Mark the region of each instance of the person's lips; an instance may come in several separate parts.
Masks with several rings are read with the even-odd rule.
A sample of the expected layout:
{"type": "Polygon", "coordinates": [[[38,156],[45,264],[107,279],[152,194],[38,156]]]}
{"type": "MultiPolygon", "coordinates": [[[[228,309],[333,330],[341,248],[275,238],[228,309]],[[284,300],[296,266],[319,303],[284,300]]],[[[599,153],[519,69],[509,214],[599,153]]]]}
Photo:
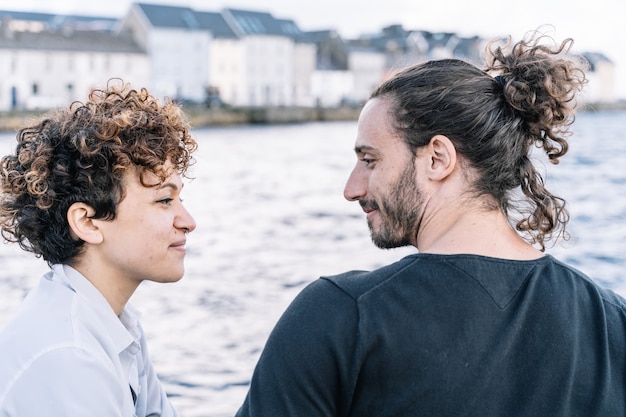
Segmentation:
{"type": "Polygon", "coordinates": [[[374,212],[378,211],[378,207],[376,203],[375,202],[367,201],[359,201],[360,206],[361,205],[362,209],[366,214],[367,219],[369,220],[371,216],[372,216],[374,212]]]}
{"type": "Polygon", "coordinates": [[[185,250],[186,240],[180,240],[171,244],[170,247],[177,250],[184,252],[185,252],[185,250]]]}

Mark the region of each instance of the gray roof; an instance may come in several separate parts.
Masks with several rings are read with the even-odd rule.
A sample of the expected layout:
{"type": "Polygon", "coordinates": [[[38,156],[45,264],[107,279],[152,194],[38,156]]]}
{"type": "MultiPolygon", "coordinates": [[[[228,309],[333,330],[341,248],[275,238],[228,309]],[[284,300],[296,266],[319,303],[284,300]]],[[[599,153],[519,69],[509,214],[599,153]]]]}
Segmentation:
{"type": "Polygon", "coordinates": [[[195,16],[201,27],[208,30],[217,38],[237,38],[237,36],[233,30],[228,24],[222,15],[223,14],[212,12],[200,12],[196,11],[195,16]]]}
{"type": "Polygon", "coordinates": [[[0,19],[4,19],[6,17],[17,20],[36,21],[42,22],[44,23],[54,18],[53,14],[40,13],[32,12],[10,11],[0,10],[0,19]]]}
{"type": "Polygon", "coordinates": [[[481,68],[484,64],[482,55],[484,51],[483,40],[477,36],[471,37],[460,37],[453,51],[454,56],[467,61],[481,68]]]}
{"type": "Polygon", "coordinates": [[[446,47],[452,38],[459,37],[455,33],[447,32],[433,32],[421,30],[419,31],[422,35],[428,42],[430,48],[432,49],[438,47],[446,47]]]}
{"type": "Polygon", "coordinates": [[[351,48],[339,35],[335,30],[319,30],[317,31],[311,31],[303,33],[303,39],[315,45],[317,50],[316,57],[316,68],[320,70],[347,70],[348,66],[348,54],[351,48]]]}
{"type": "Polygon", "coordinates": [[[450,49],[450,51],[455,58],[463,59],[477,65],[481,65],[482,42],[481,38],[477,36],[469,37],[461,37],[452,32],[433,32],[422,30],[406,30],[400,25],[391,25],[386,27],[379,33],[361,37],[347,42],[351,49],[360,48],[372,48],[381,52],[401,54],[415,53],[414,46],[415,39],[411,40],[411,37],[423,39],[424,43],[423,47],[424,49],[420,51],[423,59],[430,59],[433,50],[440,48],[450,49]]]}
{"type": "Polygon", "coordinates": [[[66,34],[59,32],[15,32],[10,37],[0,36],[0,49],[23,49],[57,51],[107,52],[114,53],[145,53],[132,40],[124,36],[120,36],[106,32],[85,32],[66,34]]]}
{"type": "Polygon", "coordinates": [[[293,20],[285,19],[276,19],[270,13],[235,9],[224,9],[222,13],[200,11],[196,11],[188,7],[181,7],[156,4],[136,3],[145,15],[153,27],[208,30],[217,38],[237,38],[241,36],[258,34],[286,36],[296,40],[301,39],[303,33],[293,20]]]}
{"type": "Polygon", "coordinates": [[[589,67],[589,71],[594,72],[596,69],[598,63],[604,62],[613,63],[607,56],[602,53],[598,52],[582,52],[582,58],[588,63],[589,67]]]}
{"type": "Polygon", "coordinates": [[[312,42],[320,42],[325,41],[329,38],[341,38],[336,31],[331,29],[326,30],[307,31],[304,34],[305,37],[312,42]]]}
{"type": "Polygon", "coordinates": [[[282,33],[286,36],[296,39],[304,39],[304,33],[292,19],[276,19],[279,25],[282,33]]]}
{"type": "Polygon", "coordinates": [[[275,20],[270,13],[231,9],[227,8],[223,12],[227,20],[234,28],[236,32],[241,35],[264,34],[275,34],[280,32],[275,20]]]}
{"type": "Polygon", "coordinates": [[[194,10],[188,7],[183,7],[151,4],[137,3],[137,5],[143,12],[153,27],[187,29],[202,29],[200,24],[196,18],[194,10]]]}
{"type": "Polygon", "coordinates": [[[285,19],[276,19],[270,13],[228,8],[223,10],[223,15],[228,23],[239,36],[248,35],[270,35],[285,36],[294,39],[299,39],[304,34],[293,20],[285,19]]]}
{"type": "Polygon", "coordinates": [[[0,10],[0,22],[7,19],[42,23],[48,31],[56,31],[69,26],[75,31],[107,31],[112,32],[115,28],[119,19],[99,16],[64,15],[45,13],[12,11],[0,10]]]}

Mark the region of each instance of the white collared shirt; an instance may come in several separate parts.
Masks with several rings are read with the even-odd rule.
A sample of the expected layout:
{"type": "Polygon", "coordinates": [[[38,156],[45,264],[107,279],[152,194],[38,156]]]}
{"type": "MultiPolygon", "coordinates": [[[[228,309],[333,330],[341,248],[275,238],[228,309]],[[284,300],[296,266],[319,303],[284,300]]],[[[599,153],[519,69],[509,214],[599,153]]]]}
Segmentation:
{"type": "Polygon", "coordinates": [[[38,287],[30,292],[17,314],[0,333],[0,416],[87,416],[92,417],[177,416],[166,395],[149,360],[144,334],[139,322],[140,313],[128,304],[118,318],[101,293],[85,278],[74,269],[66,265],[54,265],[51,271],[43,276],[38,287]],[[136,405],[131,394],[131,386],[136,396],[136,405]]]}

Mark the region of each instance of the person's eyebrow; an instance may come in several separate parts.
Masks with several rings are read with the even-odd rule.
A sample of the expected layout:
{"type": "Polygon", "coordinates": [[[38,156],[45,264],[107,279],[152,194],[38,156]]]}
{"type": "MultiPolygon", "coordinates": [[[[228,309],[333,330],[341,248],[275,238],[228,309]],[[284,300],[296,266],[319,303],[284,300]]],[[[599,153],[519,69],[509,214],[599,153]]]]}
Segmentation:
{"type": "Polygon", "coordinates": [[[357,153],[362,153],[371,152],[376,150],[375,148],[367,145],[363,145],[359,146],[355,146],[354,150],[356,154],[357,153]]]}
{"type": "MultiPolygon", "coordinates": [[[[179,190],[179,185],[173,182],[166,182],[168,183],[164,183],[159,186],[159,189],[170,188],[175,191],[178,190],[179,190]]],[[[180,189],[182,189],[184,187],[184,183],[180,185],[180,189]]]]}

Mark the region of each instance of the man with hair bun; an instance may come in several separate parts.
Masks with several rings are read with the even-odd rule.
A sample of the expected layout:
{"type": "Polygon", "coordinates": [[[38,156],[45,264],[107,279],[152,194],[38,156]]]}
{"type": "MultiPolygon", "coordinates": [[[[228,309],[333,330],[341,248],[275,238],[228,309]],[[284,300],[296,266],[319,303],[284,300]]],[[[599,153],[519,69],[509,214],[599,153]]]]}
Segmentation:
{"type": "Polygon", "coordinates": [[[161,103],[145,89],[136,90],[127,85],[112,82],[103,90],[95,90],[85,103],[75,102],[69,108],[48,113],[37,122],[18,131],[16,150],[0,160],[0,226],[3,238],[44,259],[51,268],[27,297],[16,315],[0,333],[0,416],[87,416],[92,417],[177,416],[164,391],[149,358],[138,312],[127,302],[142,281],[175,282],[183,277],[186,237],[195,227],[195,221],[182,204],[180,197],[185,177],[197,145],[181,109],[169,101],[161,103]]]}
{"type": "Polygon", "coordinates": [[[260,357],[238,417],[338,416],[595,417],[626,415],[626,303],[620,296],[599,286],[582,273],[545,253],[546,243],[567,236],[565,227],[569,219],[564,200],[547,190],[542,177],[529,156],[534,147],[542,149],[553,164],[567,152],[569,128],[574,119],[576,93],[585,85],[584,68],[566,55],[573,42],[569,39],[559,44],[540,34],[532,34],[510,47],[491,45],[484,71],[458,59],[429,61],[401,70],[376,88],[360,113],[355,148],[357,161],[344,189],[345,198],[359,203],[366,215],[373,242],[382,249],[413,245],[419,252],[371,272],[353,271],[316,280],[298,295],[274,328],[260,357]]]}

